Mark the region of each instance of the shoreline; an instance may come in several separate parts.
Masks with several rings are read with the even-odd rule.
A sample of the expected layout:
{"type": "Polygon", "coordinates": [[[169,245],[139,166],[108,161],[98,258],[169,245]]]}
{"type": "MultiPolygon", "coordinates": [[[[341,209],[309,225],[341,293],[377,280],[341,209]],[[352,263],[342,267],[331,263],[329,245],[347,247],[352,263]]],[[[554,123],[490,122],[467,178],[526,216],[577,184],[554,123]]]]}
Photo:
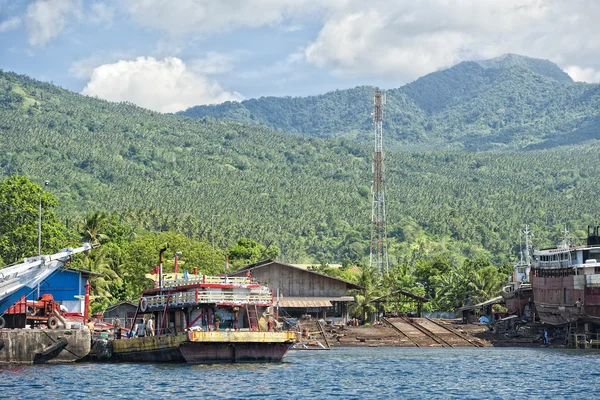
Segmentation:
{"type": "Polygon", "coordinates": [[[325,333],[332,348],[383,347],[397,347],[416,348],[423,347],[474,348],[480,347],[513,348],[538,348],[569,349],[559,337],[551,337],[548,345],[542,343],[542,333],[546,326],[530,324],[516,333],[507,334],[491,331],[487,325],[477,324],[465,324],[459,323],[455,320],[435,320],[434,322],[447,331],[441,334],[434,335],[440,340],[427,342],[425,337],[416,332],[414,336],[401,333],[386,325],[378,324],[363,326],[330,326],[326,327],[325,333]]]}

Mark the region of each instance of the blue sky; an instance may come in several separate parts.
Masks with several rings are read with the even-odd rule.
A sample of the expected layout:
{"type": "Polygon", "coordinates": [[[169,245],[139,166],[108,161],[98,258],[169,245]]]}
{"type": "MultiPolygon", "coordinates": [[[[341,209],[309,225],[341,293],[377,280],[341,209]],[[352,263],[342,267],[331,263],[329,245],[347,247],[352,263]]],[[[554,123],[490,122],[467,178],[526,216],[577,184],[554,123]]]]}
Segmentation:
{"type": "Polygon", "coordinates": [[[363,85],[379,86],[384,89],[398,87],[419,77],[465,60],[491,58],[508,52],[553,60],[576,80],[595,82],[600,81],[600,31],[596,27],[600,6],[585,0],[560,1],[550,0],[370,0],[245,0],[0,0],[0,68],[55,83],[73,91],[116,101],[126,100],[157,111],[172,112],[195,105],[266,96],[306,96],[363,85]]]}

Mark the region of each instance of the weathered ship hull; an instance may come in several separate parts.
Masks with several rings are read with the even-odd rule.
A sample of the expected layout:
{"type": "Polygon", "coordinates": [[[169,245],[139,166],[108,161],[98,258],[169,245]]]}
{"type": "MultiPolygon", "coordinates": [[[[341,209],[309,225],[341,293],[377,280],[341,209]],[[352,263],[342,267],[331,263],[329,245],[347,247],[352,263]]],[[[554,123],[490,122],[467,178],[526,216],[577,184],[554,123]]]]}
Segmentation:
{"type": "Polygon", "coordinates": [[[211,332],[192,332],[169,336],[138,338],[112,341],[112,361],[123,362],[184,362],[197,364],[259,362],[280,362],[295,339],[295,334],[291,332],[252,332],[230,331],[215,331],[211,332]]]}
{"type": "Polygon", "coordinates": [[[533,292],[532,288],[524,288],[522,289],[518,289],[514,292],[508,293],[502,293],[502,296],[505,302],[507,309],[510,314],[518,315],[519,317],[523,317],[525,313],[525,306],[529,304],[530,301],[533,297],[533,292]]]}
{"type": "Polygon", "coordinates": [[[282,343],[195,343],[191,342],[182,344],[180,349],[186,362],[196,364],[229,363],[248,363],[281,362],[288,350],[290,345],[282,343]]]}
{"type": "Polygon", "coordinates": [[[536,276],[532,278],[532,283],[535,306],[535,311],[541,322],[554,325],[561,325],[576,321],[600,317],[600,275],[576,275],[545,277],[536,276]],[[582,305],[578,307],[575,302],[581,298],[582,305]]]}
{"type": "Polygon", "coordinates": [[[70,330],[60,329],[55,330],[41,329],[0,329],[0,340],[4,344],[0,349],[0,364],[21,364],[48,363],[66,363],[78,361],[87,356],[90,351],[91,343],[90,331],[86,329],[74,329],[70,330]]]}
{"type": "Polygon", "coordinates": [[[185,362],[180,350],[180,345],[187,340],[187,335],[181,335],[163,336],[125,339],[112,341],[112,361],[121,362],[185,362]]]}

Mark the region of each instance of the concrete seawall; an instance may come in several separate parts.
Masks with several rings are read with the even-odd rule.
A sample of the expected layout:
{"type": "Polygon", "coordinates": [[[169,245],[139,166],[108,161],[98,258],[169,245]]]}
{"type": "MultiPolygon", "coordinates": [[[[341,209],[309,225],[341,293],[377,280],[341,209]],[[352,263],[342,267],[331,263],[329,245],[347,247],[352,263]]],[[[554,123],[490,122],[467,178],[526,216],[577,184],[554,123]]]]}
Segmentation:
{"type": "Polygon", "coordinates": [[[0,364],[33,364],[35,360],[40,361],[42,355],[47,358],[49,363],[64,363],[76,361],[88,355],[90,351],[91,343],[91,338],[90,331],[86,328],[80,329],[59,329],[55,330],[45,329],[0,329],[0,340],[4,346],[0,350],[0,364]],[[59,344],[64,343],[61,339],[65,339],[69,343],[61,350],[57,348],[58,355],[48,355],[47,353],[59,344]]]}

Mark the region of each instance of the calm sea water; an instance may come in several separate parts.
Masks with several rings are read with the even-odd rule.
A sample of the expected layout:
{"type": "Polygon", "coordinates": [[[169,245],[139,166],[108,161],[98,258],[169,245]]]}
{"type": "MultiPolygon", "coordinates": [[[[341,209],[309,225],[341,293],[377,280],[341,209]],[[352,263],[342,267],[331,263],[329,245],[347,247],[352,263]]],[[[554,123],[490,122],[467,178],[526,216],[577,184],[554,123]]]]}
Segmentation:
{"type": "Polygon", "coordinates": [[[85,364],[0,367],[0,398],[30,399],[103,398],[159,399],[166,398],[210,398],[230,399],[253,398],[293,399],[312,398],[376,399],[391,398],[454,398],[467,399],[490,398],[506,399],[531,398],[596,398],[600,392],[600,353],[542,349],[458,349],[432,348],[412,349],[390,348],[347,348],[328,351],[297,351],[288,353],[283,363],[274,364],[202,365],[168,364],[85,364]]]}

